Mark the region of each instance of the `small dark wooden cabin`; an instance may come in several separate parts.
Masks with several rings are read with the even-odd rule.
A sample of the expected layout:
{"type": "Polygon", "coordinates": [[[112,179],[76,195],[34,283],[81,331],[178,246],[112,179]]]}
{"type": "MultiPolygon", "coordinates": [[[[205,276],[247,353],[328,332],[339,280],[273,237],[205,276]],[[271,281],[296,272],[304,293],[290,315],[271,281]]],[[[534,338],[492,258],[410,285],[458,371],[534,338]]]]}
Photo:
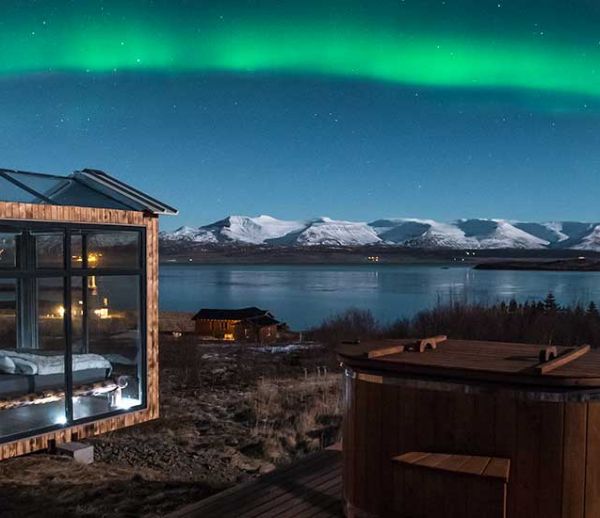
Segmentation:
{"type": "Polygon", "coordinates": [[[56,442],[67,442],[158,418],[158,216],[165,214],[176,214],[176,210],[100,171],[85,170],[61,176],[0,169],[0,459],[44,449],[56,442]]]}
{"type": "Polygon", "coordinates": [[[230,341],[242,341],[264,343],[268,343],[276,341],[278,337],[278,327],[281,323],[268,311],[253,307],[238,309],[216,309],[202,308],[194,317],[196,334],[207,337],[230,341]]]}

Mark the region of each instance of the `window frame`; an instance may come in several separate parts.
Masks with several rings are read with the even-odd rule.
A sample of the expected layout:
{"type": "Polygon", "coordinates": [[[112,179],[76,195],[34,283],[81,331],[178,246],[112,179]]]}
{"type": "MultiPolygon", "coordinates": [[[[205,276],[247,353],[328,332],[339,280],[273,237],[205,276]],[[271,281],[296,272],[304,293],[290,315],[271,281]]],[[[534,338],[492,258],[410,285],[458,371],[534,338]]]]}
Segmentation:
{"type": "MultiPolygon", "coordinates": [[[[69,309],[65,314],[63,323],[65,338],[65,406],[66,424],[58,424],[6,436],[0,436],[0,444],[16,441],[24,438],[81,425],[121,415],[147,410],[148,406],[147,293],[147,230],[146,226],[59,222],[49,222],[0,219],[0,232],[22,231],[63,232],[63,268],[37,268],[35,257],[29,259],[29,264],[23,253],[22,245],[16,246],[16,268],[0,268],[0,278],[15,279],[19,285],[20,279],[63,278],[63,293],[64,307],[69,309]],[[73,345],[71,308],[72,304],[72,277],[80,277],[85,284],[89,276],[139,276],[139,321],[141,354],[140,377],[141,404],[127,409],[122,409],[78,419],[73,418],[73,382],[72,361],[73,345]],[[82,267],[73,267],[71,257],[71,235],[76,234],[85,235],[86,232],[107,232],[132,231],[138,233],[139,241],[137,268],[88,268],[86,249],[87,239],[82,239],[82,267]]],[[[86,342],[88,338],[87,314],[83,327],[86,342]]],[[[87,312],[87,295],[84,299],[85,308],[84,316],[87,312]]],[[[18,340],[22,332],[18,330],[18,340]]],[[[19,318],[16,324],[20,327],[19,318]]]]}

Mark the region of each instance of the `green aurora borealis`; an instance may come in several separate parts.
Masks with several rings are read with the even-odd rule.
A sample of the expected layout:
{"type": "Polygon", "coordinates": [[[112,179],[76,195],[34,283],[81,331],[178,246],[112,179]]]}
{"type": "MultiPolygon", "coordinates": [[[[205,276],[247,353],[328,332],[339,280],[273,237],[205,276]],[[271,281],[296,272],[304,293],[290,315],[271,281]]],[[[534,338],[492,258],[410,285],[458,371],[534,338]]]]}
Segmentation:
{"type": "Polygon", "coordinates": [[[44,72],[98,72],[145,71],[170,73],[219,71],[243,73],[261,72],[346,77],[430,87],[470,89],[504,89],[527,93],[536,92],[600,99],[600,8],[592,2],[571,2],[437,1],[400,1],[392,2],[307,2],[290,4],[283,2],[99,2],[83,1],[1,2],[0,73],[5,76],[44,72]]]}
{"type": "Polygon", "coordinates": [[[323,216],[367,222],[376,217],[420,217],[448,221],[458,218],[496,217],[526,221],[597,221],[600,170],[600,0],[75,0],[0,0],[0,154],[3,167],[61,174],[83,166],[103,169],[179,207],[183,218],[164,222],[171,226],[205,224],[231,214],[270,214],[287,220],[323,216]]]}

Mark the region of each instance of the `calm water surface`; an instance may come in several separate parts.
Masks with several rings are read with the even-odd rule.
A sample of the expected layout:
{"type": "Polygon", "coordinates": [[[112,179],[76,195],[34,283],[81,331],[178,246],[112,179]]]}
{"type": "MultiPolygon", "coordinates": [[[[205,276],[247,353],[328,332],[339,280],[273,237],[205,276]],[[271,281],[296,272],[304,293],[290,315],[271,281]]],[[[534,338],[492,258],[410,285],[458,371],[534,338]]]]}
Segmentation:
{"type": "Polygon", "coordinates": [[[448,267],[424,265],[295,265],[291,266],[255,265],[250,266],[228,265],[197,265],[193,266],[161,265],[160,276],[160,306],[162,310],[195,311],[202,307],[232,308],[236,307],[255,306],[271,310],[277,318],[288,323],[295,329],[303,329],[319,323],[326,317],[352,307],[370,309],[380,320],[389,321],[402,316],[410,316],[419,311],[450,300],[491,303],[512,298],[522,301],[543,299],[550,290],[562,304],[600,302],[600,272],[539,272],[474,270],[464,267],[448,267]]]}

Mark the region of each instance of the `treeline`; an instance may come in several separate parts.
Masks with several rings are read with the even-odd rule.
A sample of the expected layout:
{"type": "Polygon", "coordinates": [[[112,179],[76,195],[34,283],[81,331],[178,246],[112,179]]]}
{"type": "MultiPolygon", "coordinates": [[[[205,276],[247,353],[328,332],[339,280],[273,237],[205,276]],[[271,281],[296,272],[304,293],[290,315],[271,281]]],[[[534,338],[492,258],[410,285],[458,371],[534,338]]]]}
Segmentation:
{"type": "Polygon", "coordinates": [[[327,319],[310,333],[313,339],[332,344],[347,340],[363,340],[381,338],[403,338],[422,337],[443,334],[456,339],[488,340],[573,346],[585,344],[600,347],[600,312],[596,304],[592,302],[588,306],[577,305],[565,307],[559,305],[551,292],[544,301],[519,303],[514,300],[491,305],[456,303],[440,306],[421,312],[411,319],[400,319],[390,324],[385,325],[376,320],[370,311],[353,309],[327,319]]]}

